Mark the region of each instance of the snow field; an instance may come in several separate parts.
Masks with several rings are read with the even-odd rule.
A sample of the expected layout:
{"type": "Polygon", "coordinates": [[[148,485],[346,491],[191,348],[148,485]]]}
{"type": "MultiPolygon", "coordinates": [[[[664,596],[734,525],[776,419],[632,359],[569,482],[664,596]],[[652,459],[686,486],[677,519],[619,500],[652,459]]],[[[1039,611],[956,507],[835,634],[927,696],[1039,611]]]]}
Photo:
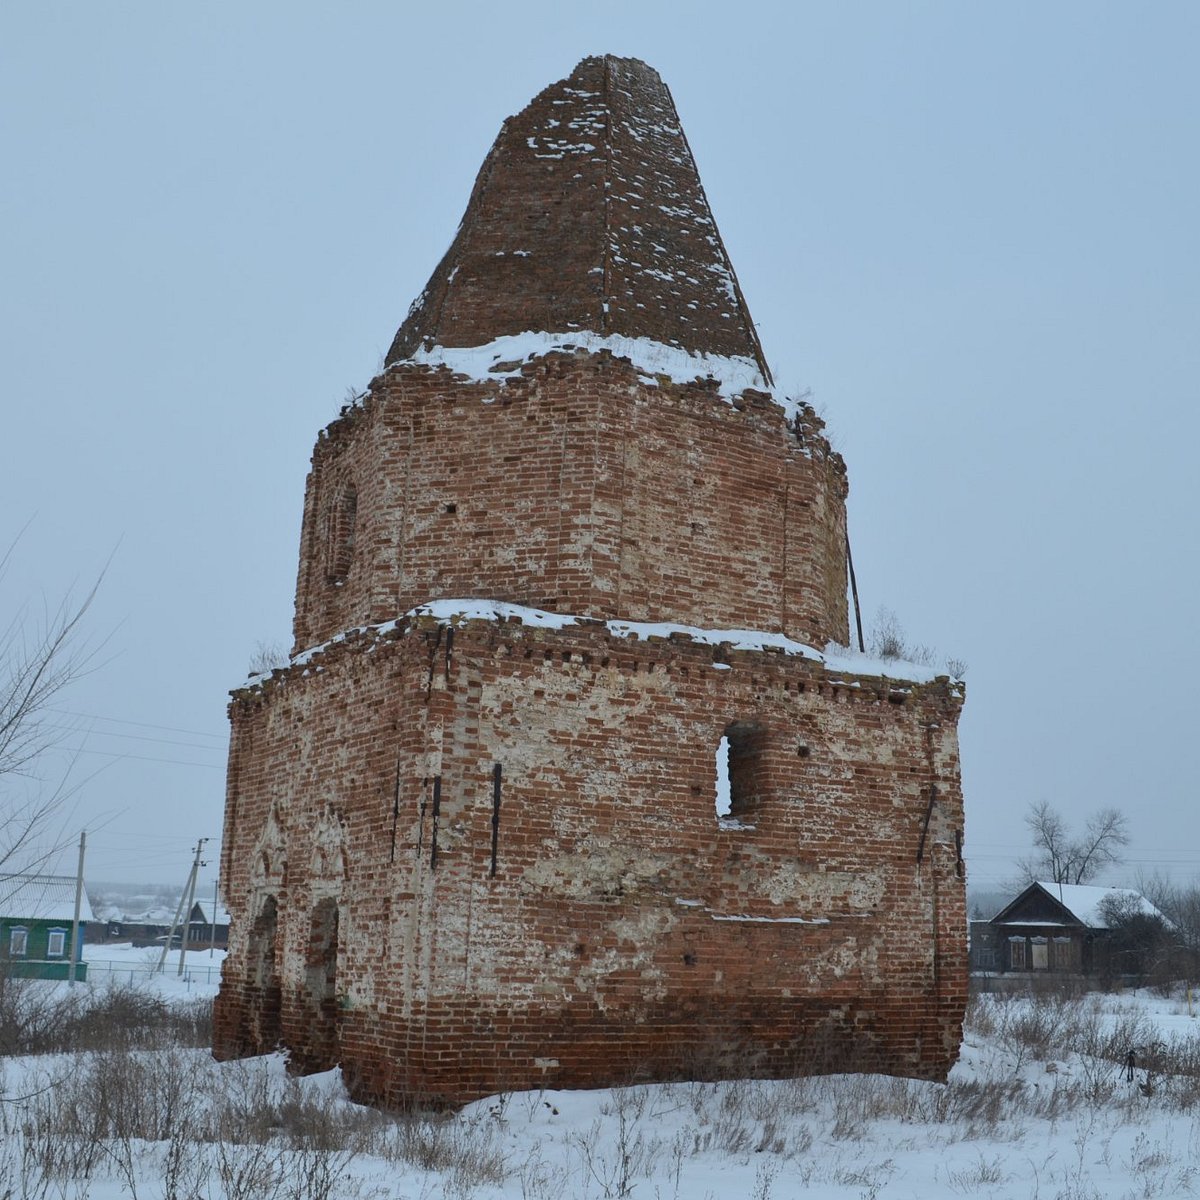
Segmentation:
{"type": "MultiPolygon", "coordinates": [[[[1189,1195],[1200,1186],[1200,1037],[1182,999],[1138,996],[980,997],[972,1003],[961,1060],[946,1086],[861,1073],[779,1081],[686,1082],[575,1092],[523,1092],[486,1098],[455,1114],[386,1115],[348,1102],[339,1072],[292,1079],[281,1055],[218,1065],[203,1048],[170,1044],[144,1030],[140,1046],[124,1038],[73,1053],[9,1055],[2,1060],[4,1104],[0,1104],[0,1197],[185,1200],[367,1200],[384,1197],[461,1200],[588,1200],[611,1197],[681,1200],[902,1197],[930,1200],[967,1196],[1081,1200],[1189,1195]],[[1136,1054],[1132,1081],[1125,1063],[1131,1047],[1136,1054]]],[[[117,1012],[126,988],[91,988],[98,1014],[117,1012]]],[[[197,1002],[142,990],[159,1012],[197,1002]]]]}

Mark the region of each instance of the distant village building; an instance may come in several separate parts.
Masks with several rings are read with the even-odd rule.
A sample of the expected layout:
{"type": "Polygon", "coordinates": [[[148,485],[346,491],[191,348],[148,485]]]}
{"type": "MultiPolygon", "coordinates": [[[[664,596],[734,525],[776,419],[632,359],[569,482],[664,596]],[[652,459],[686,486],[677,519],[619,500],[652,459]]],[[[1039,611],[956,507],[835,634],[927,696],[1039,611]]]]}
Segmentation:
{"type": "MultiPolygon", "coordinates": [[[[65,979],[69,977],[76,938],[75,912],[77,877],[28,874],[0,875],[0,971],[12,978],[65,979]]],[[[86,924],[94,918],[85,892],[81,899],[78,937],[82,947],[86,924]]],[[[86,979],[86,962],[77,965],[76,979],[86,979]]]]}
{"type": "Polygon", "coordinates": [[[187,940],[189,949],[224,948],[228,943],[230,915],[223,905],[214,906],[211,900],[195,902],[190,911],[187,923],[187,940]]]}
{"type": "Polygon", "coordinates": [[[964,689],[947,676],[823,649],[848,640],[846,470],[810,406],[778,394],[666,86],[638,60],[592,57],[505,123],[482,168],[454,242],[398,332],[380,376],[318,438],[305,495],[292,662],[234,691],[221,878],[233,922],[216,1017],[215,1052],[223,1058],[284,1047],[302,1070],[341,1064],[356,1098],[396,1105],[419,1099],[455,1103],[509,1088],[594,1086],[681,1077],[776,1076],[849,1067],[943,1079],[958,1053],[967,986],[961,792],[956,730],[964,689]],[[728,794],[727,812],[714,808],[719,777],[728,794]]]}
{"type": "MultiPolygon", "coordinates": [[[[95,922],[89,929],[87,941],[94,943],[131,943],[134,947],[159,946],[169,937],[176,909],[160,906],[127,914],[114,906],[103,909],[103,919],[95,922]]],[[[223,905],[214,906],[210,900],[195,900],[185,921],[188,949],[224,948],[227,944],[230,918],[223,905]]],[[[182,928],[177,928],[171,940],[177,947],[184,935],[182,928]]]]}
{"type": "Polygon", "coordinates": [[[1158,909],[1137,890],[1086,885],[1070,885],[1046,881],[1031,883],[989,920],[971,921],[971,966],[973,970],[1027,976],[1056,973],[1094,976],[1120,968],[1111,962],[1108,952],[1113,914],[1134,912],[1164,921],[1158,909]]]}

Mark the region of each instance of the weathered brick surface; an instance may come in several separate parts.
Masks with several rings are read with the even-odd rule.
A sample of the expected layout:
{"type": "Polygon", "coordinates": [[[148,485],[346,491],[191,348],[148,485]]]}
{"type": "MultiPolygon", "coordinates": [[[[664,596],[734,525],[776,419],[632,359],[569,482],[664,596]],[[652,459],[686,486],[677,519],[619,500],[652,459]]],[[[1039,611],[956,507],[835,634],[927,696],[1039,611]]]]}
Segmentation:
{"type": "Polygon", "coordinates": [[[566,332],[577,330],[646,338],[692,351],[749,358],[770,378],[758,338],[708,203],[669,91],[656,72],[641,61],[605,56],[585,59],[567,79],[550,86],[521,113],[507,120],[481,169],[455,240],[399,331],[386,361],[407,359],[420,345],[472,346],[528,330],[566,332]]]}
{"type": "Polygon", "coordinates": [[[847,640],[844,468],[807,407],[793,423],[768,395],[747,389],[730,402],[710,383],[653,379],[613,354],[563,347],[528,360],[512,378],[476,381],[404,357],[419,344],[474,345],[506,332],[587,327],[715,353],[760,356],[665,89],[643,64],[591,59],[507,126],[478,181],[462,233],[401,331],[384,374],[319,437],[305,499],[295,625],[296,650],[322,646],[234,696],[221,877],[233,922],[216,1017],[215,1053],[230,1056],[286,1046],[300,1069],[341,1063],[356,1096],[390,1104],[464,1101],[500,1089],[871,1067],[940,1079],[956,1057],[966,996],[966,919],[956,727],[962,687],[840,675],[811,657],[706,644],[681,635],[637,641],[604,622],[637,621],[782,633],[808,645],[847,640]],[[468,597],[500,600],[587,618],[556,630],[482,618],[448,623],[402,615],[429,601],[468,597]],[[714,806],[717,743],[728,733],[737,821],[719,821],[714,806]],[[549,147],[556,121],[594,125],[599,152],[549,147]]]}
{"type": "Polygon", "coordinates": [[[764,396],[746,392],[734,406],[703,385],[646,384],[626,361],[581,352],[550,354],[524,366],[521,379],[474,385],[444,370],[404,363],[375,380],[363,406],[352,409],[326,431],[317,445],[306,498],[295,628],[296,650],[319,644],[344,629],[387,620],[431,599],[471,596],[506,600],[555,611],[626,619],[781,632],[812,645],[847,641],[844,466],[820,433],[816,416],[800,434],[789,430],[783,410],[764,396]],[[353,555],[343,579],[331,567],[339,543],[330,531],[349,487],[355,489],[357,525],[353,555]]]}
{"type": "Polygon", "coordinates": [[[834,1046],[858,1065],[941,1078],[956,1056],[966,987],[964,890],[955,838],[962,830],[955,729],[961,693],[946,681],[922,687],[832,676],[810,660],[758,652],[723,652],[682,639],[645,643],[612,636],[603,625],[544,631],[477,621],[450,632],[426,617],[384,637],[356,637],[236,698],[222,879],[239,906],[218,1014],[217,1050],[225,1055],[261,1049],[251,921],[272,899],[282,914],[277,945],[282,1037],[301,1063],[317,1068],[341,1060],[359,1096],[395,1104],[416,1096],[460,1102],[505,1087],[590,1085],[686,1074],[786,1074],[822,1066],[834,1046]],[[762,769],[769,793],[738,829],[721,827],[714,810],[716,745],[729,722],[751,719],[763,726],[762,769]],[[336,1002],[322,1019],[310,999],[311,914],[326,897],[337,902],[336,1002]],[[494,765],[502,770],[495,876],[491,872],[494,765]],[[938,793],[926,825],[931,783],[938,793]]]}

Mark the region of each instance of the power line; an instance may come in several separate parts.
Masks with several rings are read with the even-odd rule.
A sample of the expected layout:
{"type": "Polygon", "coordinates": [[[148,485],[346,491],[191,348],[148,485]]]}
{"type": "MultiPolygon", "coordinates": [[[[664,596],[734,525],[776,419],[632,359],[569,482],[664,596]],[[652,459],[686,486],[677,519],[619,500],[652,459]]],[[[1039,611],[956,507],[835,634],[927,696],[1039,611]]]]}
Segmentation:
{"type": "Polygon", "coordinates": [[[119,760],[133,760],[202,767],[210,769],[225,770],[225,764],[173,759],[87,749],[81,747],[77,748],[70,748],[68,752],[74,754],[87,754],[104,756],[119,760]]]}
{"type": "Polygon", "coordinates": [[[224,745],[208,745],[171,739],[166,739],[145,735],[132,734],[81,727],[76,725],[60,725],[46,722],[44,727],[72,733],[82,733],[89,736],[130,739],[199,749],[211,752],[222,753],[225,749],[224,745]]]}
{"type": "Polygon", "coordinates": [[[223,741],[227,739],[228,734],[216,734],[208,732],[144,722],[110,717],[74,711],[48,708],[43,711],[54,712],[63,715],[122,724],[131,725],[160,730],[218,739],[223,741]]]}

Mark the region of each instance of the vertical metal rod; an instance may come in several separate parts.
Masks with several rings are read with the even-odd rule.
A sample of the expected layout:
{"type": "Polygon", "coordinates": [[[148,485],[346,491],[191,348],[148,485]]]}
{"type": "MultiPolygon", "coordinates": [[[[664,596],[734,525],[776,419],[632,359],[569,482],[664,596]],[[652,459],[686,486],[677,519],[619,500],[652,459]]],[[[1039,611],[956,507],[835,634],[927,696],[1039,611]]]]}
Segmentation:
{"type": "Polygon", "coordinates": [[[215,930],[218,899],[218,889],[219,877],[214,878],[213,893],[213,898],[212,919],[210,923],[210,959],[214,958],[215,944],[215,930]]]}
{"type": "Polygon", "coordinates": [[[431,870],[435,870],[437,865],[438,851],[437,839],[438,835],[438,824],[440,812],[441,790],[441,784],[442,776],[434,777],[433,786],[432,814],[431,829],[431,849],[430,866],[431,870]]]}
{"type": "Polygon", "coordinates": [[[917,862],[920,863],[923,859],[924,848],[934,805],[937,798],[937,785],[931,783],[928,803],[924,817],[917,855],[917,862]]]}
{"type": "Polygon", "coordinates": [[[859,649],[860,653],[865,653],[865,646],[861,616],[861,610],[848,532],[848,527],[845,536],[846,555],[855,613],[859,649]]]}
{"type": "Polygon", "coordinates": [[[396,766],[394,786],[394,791],[391,838],[390,862],[394,862],[399,808],[400,784],[400,759],[398,755],[396,766]]]}
{"type": "Polygon", "coordinates": [[[495,763],[493,769],[493,803],[490,876],[494,878],[497,872],[498,838],[501,798],[502,774],[501,764],[495,763]]]}
{"type": "Polygon", "coordinates": [[[429,781],[426,776],[422,781],[422,790],[419,811],[418,837],[416,847],[416,856],[418,861],[422,855],[427,803],[426,795],[429,781]]]}

